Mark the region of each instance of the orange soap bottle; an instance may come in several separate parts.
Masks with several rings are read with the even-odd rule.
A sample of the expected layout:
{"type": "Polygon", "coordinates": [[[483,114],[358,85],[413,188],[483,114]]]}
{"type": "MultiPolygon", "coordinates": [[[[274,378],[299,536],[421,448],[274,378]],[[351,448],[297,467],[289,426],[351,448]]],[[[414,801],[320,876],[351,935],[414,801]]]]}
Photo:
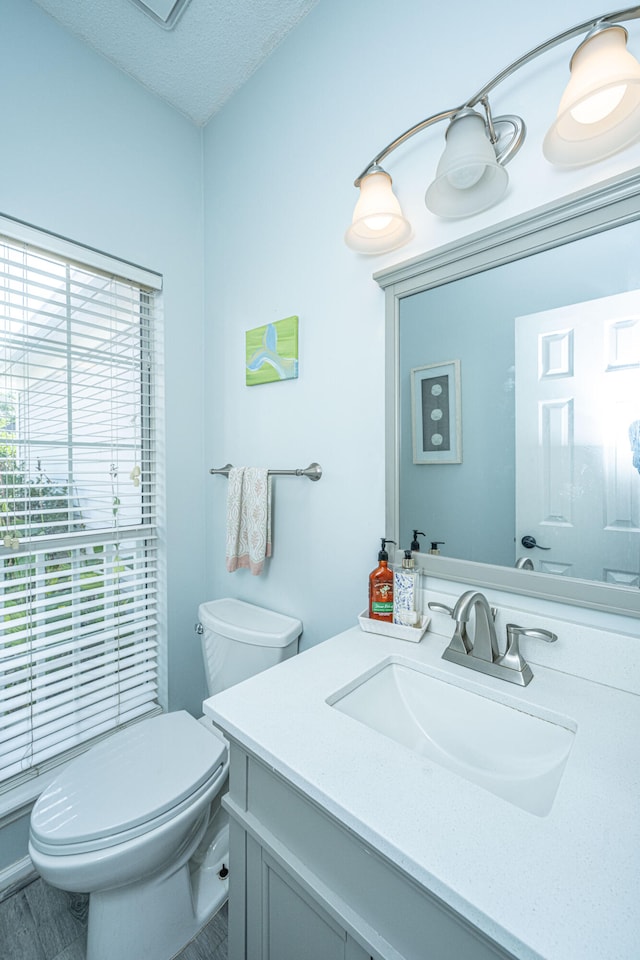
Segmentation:
{"type": "Polygon", "coordinates": [[[369,577],[369,619],[393,623],[393,591],[394,579],[393,572],[388,565],[388,554],[385,548],[387,543],[394,543],[394,541],[381,538],[381,549],[378,555],[378,565],[371,573],[369,577]]]}

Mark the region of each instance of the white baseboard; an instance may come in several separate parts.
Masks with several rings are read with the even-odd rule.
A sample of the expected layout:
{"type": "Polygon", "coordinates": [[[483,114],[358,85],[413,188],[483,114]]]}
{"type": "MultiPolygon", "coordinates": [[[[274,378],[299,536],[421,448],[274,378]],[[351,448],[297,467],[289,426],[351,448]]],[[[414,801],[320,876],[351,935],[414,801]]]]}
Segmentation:
{"type": "Polygon", "coordinates": [[[15,893],[38,876],[30,857],[27,856],[22,859],[0,871],[0,902],[15,893]]]}

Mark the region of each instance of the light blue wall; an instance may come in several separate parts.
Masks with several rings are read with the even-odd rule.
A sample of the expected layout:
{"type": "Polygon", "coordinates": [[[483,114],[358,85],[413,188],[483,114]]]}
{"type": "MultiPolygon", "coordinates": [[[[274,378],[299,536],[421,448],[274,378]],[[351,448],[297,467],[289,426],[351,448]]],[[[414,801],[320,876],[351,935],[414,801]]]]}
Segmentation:
{"type": "MultiPolygon", "coordinates": [[[[245,571],[228,574],[224,567],[224,479],[212,478],[207,499],[208,583],[214,595],[230,594],[300,616],[305,626],[303,645],[313,644],[350,625],[367,603],[367,582],[384,528],[384,297],[372,277],[373,272],[611,176],[640,163],[638,146],[602,164],[567,173],[548,166],[539,148],[567,80],[572,44],[558,47],[502,85],[493,98],[494,113],[522,113],[530,130],[525,146],[509,166],[511,185],[503,203],[488,212],[462,221],[440,221],[426,214],[423,196],[444,144],[444,126],[434,127],[403,146],[386,163],[399,198],[414,227],[414,240],[400,251],[369,258],[352,253],[342,242],[357,196],[352,181],[385,145],[420,119],[463,102],[508,63],[539,42],[595,14],[583,0],[538,4],[534,12],[514,11],[502,0],[457,4],[454,23],[449,7],[416,0],[321,0],[300,26],[206,127],[204,146],[208,464],[253,463],[280,468],[320,461],[325,474],[318,484],[292,478],[275,480],[274,552],[267,575],[254,579],[245,571]],[[249,328],[293,314],[300,316],[300,379],[250,388],[244,384],[244,333],[249,328]]],[[[629,24],[631,43],[638,49],[640,27],[629,24]]]]}
{"type": "Polygon", "coordinates": [[[323,0],[202,133],[61,29],[29,0],[3,0],[0,19],[3,146],[0,156],[0,211],[158,270],[165,276],[167,519],[170,705],[197,710],[204,693],[200,654],[191,630],[200,599],[234,595],[300,616],[305,624],[304,645],[315,643],[350,625],[366,603],[366,584],[384,528],[384,302],[372,272],[639,164],[637,147],[599,166],[566,174],[547,167],[538,148],[567,76],[568,49],[560,48],[507,83],[493,102],[496,113],[524,112],[530,137],[512,166],[512,188],[501,206],[462,223],[441,223],[425,215],[421,198],[442,146],[441,128],[406,145],[389,164],[402,203],[414,221],[415,239],[401,251],[368,259],[353,254],[341,242],[356,198],[352,180],[386,143],[424,116],[463,101],[502,66],[534,44],[595,12],[581,0],[545,3],[515,16],[504,0],[457,4],[454,25],[447,6],[426,5],[423,0],[323,0]],[[319,484],[291,477],[275,480],[274,556],[264,577],[224,569],[225,479],[207,476],[206,468],[228,462],[300,467],[318,459],[325,472],[319,484]],[[300,315],[300,379],[251,389],[244,386],[244,331],[291,314],[300,315]]]}
{"type": "MultiPolygon", "coordinates": [[[[166,401],[167,513],[166,527],[170,705],[198,711],[204,692],[200,652],[192,629],[205,588],[204,566],[205,544],[202,522],[204,489],[203,427],[201,131],[66,32],[28,0],[2,0],[1,22],[0,88],[2,92],[2,147],[0,151],[0,212],[159,271],[164,275],[164,297],[166,401]]],[[[11,825],[0,835],[0,868],[25,855],[25,822],[11,825]]]]}
{"type": "Polygon", "coordinates": [[[3,145],[0,155],[0,212],[161,272],[164,278],[167,498],[166,540],[169,624],[169,664],[171,704],[196,709],[203,692],[192,627],[204,589],[203,484],[202,238],[201,131],[70,35],[28,0],[4,0],[2,14],[3,55],[0,59],[0,86],[5,92],[2,111],[3,145]]]}

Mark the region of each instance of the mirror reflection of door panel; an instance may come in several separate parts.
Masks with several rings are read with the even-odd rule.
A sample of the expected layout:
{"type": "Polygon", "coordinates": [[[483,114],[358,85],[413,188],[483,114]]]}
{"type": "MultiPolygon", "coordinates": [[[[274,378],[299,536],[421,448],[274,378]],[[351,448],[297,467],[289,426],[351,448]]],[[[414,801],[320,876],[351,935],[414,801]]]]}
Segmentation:
{"type": "Polygon", "coordinates": [[[550,551],[526,551],[540,571],[627,586],[640,586],[640,471],[633,462],[640,464],[640,291],[633,291],[519,317],[515,319],[516,365],[516,557],[522,556],[521,537],[531,535],[550,551]]]}

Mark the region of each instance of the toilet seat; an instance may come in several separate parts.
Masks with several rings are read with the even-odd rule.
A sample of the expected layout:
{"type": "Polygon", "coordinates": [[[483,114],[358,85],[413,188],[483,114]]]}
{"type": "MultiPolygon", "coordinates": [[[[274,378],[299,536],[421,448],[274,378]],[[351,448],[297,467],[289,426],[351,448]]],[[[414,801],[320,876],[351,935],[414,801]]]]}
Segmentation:
{"type": "Polygon", "coordinates": [[[31,820],[31,842],[36,849],[51,856],[98,850],[115,845],[150,831],[194,804],[204,794],[222,784],[228,766],[226,744],[214,729],[206,728],[184,711],[177,711],[145,720],[96,745],[71,763],[45,790],[34,807],[31,820]]]}

